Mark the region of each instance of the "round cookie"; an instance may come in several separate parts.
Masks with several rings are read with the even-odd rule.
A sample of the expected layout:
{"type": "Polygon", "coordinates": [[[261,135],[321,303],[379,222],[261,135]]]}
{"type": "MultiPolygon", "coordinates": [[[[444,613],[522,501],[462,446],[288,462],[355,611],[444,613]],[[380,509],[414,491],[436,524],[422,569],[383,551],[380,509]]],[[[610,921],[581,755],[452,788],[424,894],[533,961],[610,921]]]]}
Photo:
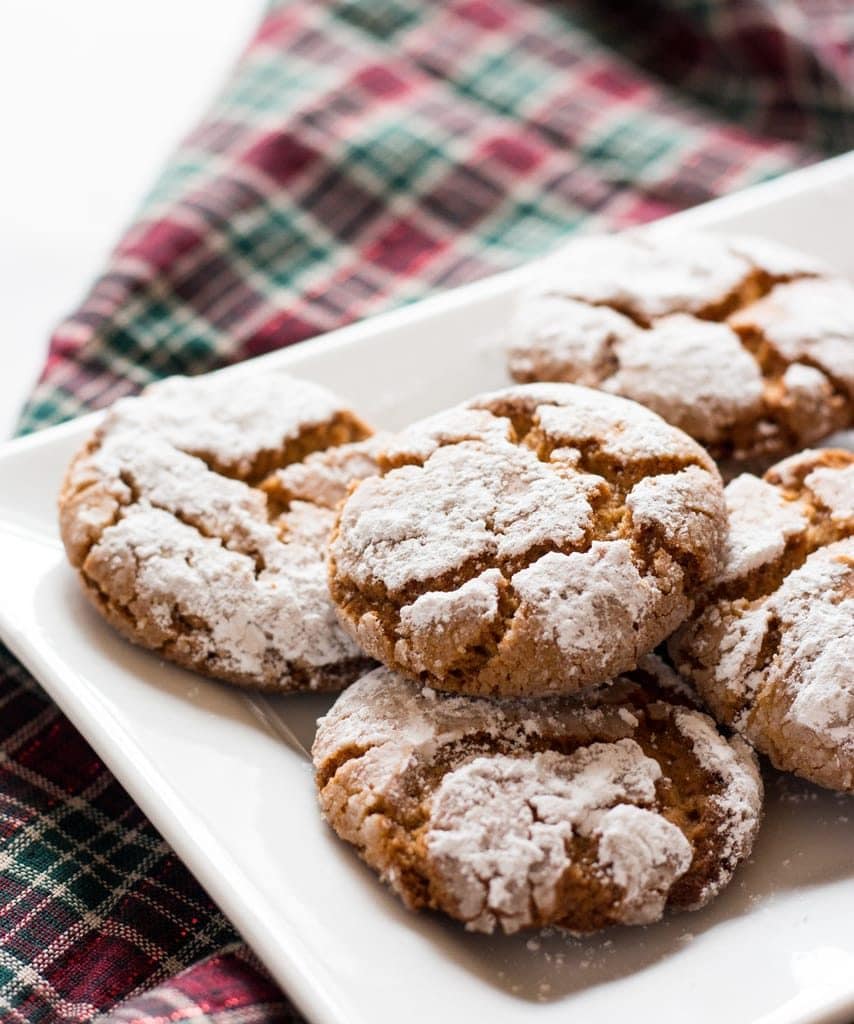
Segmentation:
{"type": "Polygon", "coordinates": [[[643,670],[580,696],[535,701],[495,701],[442,694],[380,667],[344,692],[320,724],[312,752],[323,815],[339,836],[350,842],[411,909],[438,908],[476,932],[512,931],[551,925],[587,932],[615,924],[645,924],[658,920],[666,907],[694,909],[704,905],[728,882],[738,863],[750,853],[761,816],[762,786],[752,751],[738,736],[727,742],[708,716],[682,703],[678,695],[656,687],[662,666],[650,656],[643,670]]]}
{"type": "Polygon", "coordinates": [[[854,792],[854,461],[854,453],[831,449],[804,452],[775,466],[760,479],[745,473],[727,486],[730,529],[724,564],[703,608],[669,640],[669,651],[681,673],[692,681],[718,720],[737,729],[778,767],[832,789],[854,792]]]}
{"type": "Polygon", "coordinates": [[[410,427],[384,448],[379,460],[384,475],[361,481],[341,508],[329,549],[330,590],[345,627],[367,653],[386,664],[441,689],[481,695],[523,696],[575,690],[627,671],[681,623],[693,608],[693,596],[716,572],[725,523],[722,484],[705,450],[650,411],[620,398],[566,384],[520,386],[483,396],[410,427]]]}
{"type": "Polygon", "coordinates": [[[369,668],[370,662],[338,625],[326,584],[325,546],[337,506],[351,479],[374,472],[373,441],[359,441],[371,432],[340,400],[324,388],[277,373],[235,381],[229,378],[169,379],[114,405],[67,470],[59,500],[60,528],[67,553],[96,609],[126,637],[185,667],[234,683],[280,691],[341,688],[369,668]]]}
{"type": "Polygon", "coordinates": [[[854,286],[802,254],[759,239],[696,234],[657,238],[641,232],[581,239],[541,264],[536,280],[520,299],[510,336],[509,369],[516,381],[567,381],[598,388],[642,402],[702,443],[724,467],[725,475],[784,456],[854,423],[854,286]]]}

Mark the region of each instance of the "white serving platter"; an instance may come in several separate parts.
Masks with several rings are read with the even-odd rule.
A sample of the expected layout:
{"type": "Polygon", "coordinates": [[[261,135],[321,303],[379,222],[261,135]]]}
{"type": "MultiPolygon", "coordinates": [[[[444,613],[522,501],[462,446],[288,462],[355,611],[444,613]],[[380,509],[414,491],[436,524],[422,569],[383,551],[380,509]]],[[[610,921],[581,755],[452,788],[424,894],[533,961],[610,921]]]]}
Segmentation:
{"type": "MultiPolygon", "coordinates": [[[[259,698],[181,671],[122,641],[88,608],[64,559],[55,524],[55,495],[64,466],[96,420],[87,417],[0,448],[0,636],[60,704],[308,1017],[317,1024],[409,1024],[486,1020],[493,1024],[595,1023],[625,1018],[636,1024],[719,1024],[849,1024],[854,1014],[854,801],[769,772],[767,816],[753,857],[722,896],[701,913],[676,915],[645,929],[615,929],[592,939],[550,935],[483,938],[438,918],[407,913],[319,820],[306,750],[328,697],[259,698]]],[[[225,371],[237,380],[282,367],[337,389],[378,425],[393,428],[477,392],[506,383],[501,344],[514,294],[530,273],[525,267],[225,371]]],[[[854,155],[825,163],[659,223],[655,230],[680,231],[693,227],[748,231],[799,246],[854,276],[854,155]]]]}

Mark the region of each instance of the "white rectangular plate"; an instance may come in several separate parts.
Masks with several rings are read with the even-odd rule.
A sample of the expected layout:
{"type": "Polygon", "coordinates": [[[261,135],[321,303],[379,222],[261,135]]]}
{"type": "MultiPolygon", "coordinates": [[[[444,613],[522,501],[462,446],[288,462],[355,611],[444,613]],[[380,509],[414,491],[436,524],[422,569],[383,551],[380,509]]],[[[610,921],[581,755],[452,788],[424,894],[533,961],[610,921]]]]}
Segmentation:
{"type": "MultiPolygon", "coordinates": [[[[480,938],[434,916],[408,914],[319,820],[306,748],[328,699],[313,697],[256,698],[179,670],[123,642],[89,609],[63,556],[55,523],[55,497],[63,467],[96,421],[90,417],[5,446],[0,453],[0,635],[61,705],[307,1015],[318,1024],[380,1024],[488,1020],[492,1024],[611,1021],[625,1013],[633,1024],[691,1022],[836,1023],[854,1018],[854,806],[851,801],[783,777],[770,775],[767,817],[752,860],[723,895],[703,912],[673,916],[649,928],[616,930],[587,940],[562,935],[480,938]]],[[[531,272],[523,268],[223,372],[248,379],[280,366],[338,390],[374,423],[391,428],[506,381],[500,345],[515,291],[531,272]]],[[[854,157],[844,157],[662,222],[656,230],[679,231],[692,227],[753,232],[801,247],[854,275],[848,227],[854,222],[854,157]]]]}

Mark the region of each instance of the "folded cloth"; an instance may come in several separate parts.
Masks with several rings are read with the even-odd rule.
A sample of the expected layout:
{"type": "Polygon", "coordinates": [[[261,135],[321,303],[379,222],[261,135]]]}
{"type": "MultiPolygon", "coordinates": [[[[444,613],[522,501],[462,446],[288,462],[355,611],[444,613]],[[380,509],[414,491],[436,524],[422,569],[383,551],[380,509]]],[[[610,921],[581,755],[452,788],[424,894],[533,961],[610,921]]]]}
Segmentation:
{"type": "Polygon", "coordinates": [[[235,944],[191,967],[149,991],[127,1000],[111,1014],[96,1018],[96,1024],[163,1024],[189,1019],[195,1024],[301,1024],[303,1019],[271,980],[252,953],[245,946],[235,944]]]}
{"type": "MultiPolygon", "coordinates": [[[[108,403],[167,373],[199,373],[292,343],[365,316],[511,266],[547,250],[572,233],[637,224],[767,178],[849,145],[852,120],[852,13],[847,0],[803,0],[569,4],[514,0],[294,0],[272,4],[220,97],[173,157],[80,308],[56,329],[43,375],[20,420],[24,432],[108,403]]],[[[4,839],[0,872],[0,1012],[9,1022],[160,1021],[186,1018],[259,1022],[299,1019],[211,902],[80,736],[10,655],[0,651],[0,796],[4,839]]]]}

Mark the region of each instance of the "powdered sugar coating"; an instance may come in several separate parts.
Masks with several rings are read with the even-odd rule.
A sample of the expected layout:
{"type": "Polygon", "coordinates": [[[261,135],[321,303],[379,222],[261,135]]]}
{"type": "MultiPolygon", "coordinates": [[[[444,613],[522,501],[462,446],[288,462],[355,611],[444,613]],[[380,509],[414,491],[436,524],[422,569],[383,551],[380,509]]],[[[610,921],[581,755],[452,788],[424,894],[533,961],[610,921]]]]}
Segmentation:
{"type": "Polygon", "coordinates": [[[508,420],[494,417],[487,409],[472,408],[468,405],[460,405],[440,412],[411,424],[400,435],[389,437],[383,448],[384,461],[390,465],[424,462],[441,447],[466,441],[493,443],[500,448],[503,442],[511,442],[513,438],[512,424],[508,420]]]}
{"type": "Polygon", "coordinates": [[[583,477],[559,478],[529,450],[507,442],[495,447],[475,439],[437,448],[423,467],[406,466],[381,478],[367,479],[349,500],[341,522],[348,531],[348,544],[336,548],[339,569],[361,585],[378,578],[393,592],[400,592],[411,582],[428,582],[476,557],[510,558],[537,544],[580,543],[592,520],[592,510],[586,495],[586,481],[583,477]]]}
{"type": "Polygon", "coordinates": [[[710,796],[710,801],[717,805],[728,827],[721,830],[723,841],[720,852],[721,870],[717,877],[711,879],[703,894],[704,900],[716,894],[728,881],[734,865],[748,855],[755,840],[762,811],[762,786],[756,758],[749,746],[738,735],[724,745],[712,719],[679,708],[674,714],[674,722],[680,733],[691,743],[693,752],[705,770],[724,782],[723,793],[710,796]]]}
{"type": "Polygon", "coordinates": [[[816,499],[830,511],[831,520],[843,526],[848,524],[849,529],[854,529],[851,524],[854,520],[854,463],[843,468],[820,468],[808,474],[805,479],[805,485],[816,499]]]}
{"type": "Polygon", "coordinates": [[[292,463],[273,472],[263,483],[264,491],[282,503],[304,500],[314,505],[334,510],[347,495],[350,485],[354,482],[374,475],[377,471],[377,460],[380,454],[389,444],[392,435],[380,432],[360,442],[339,445],[322,451],[310,454],[303,461],[292,463]]]}
{"type": "Polygon", "coordinates": [[[667,897],[673,885],[690,867],[693,852],[689,842],[677,827],[658,814],[630,804],[619,804],[602,814],[593,834],[598,836],[600,864],[624,892],[624,910],[621,916],[621,924],[648,924],[657,921],[663,915],[667,897]]]}
{"type": "Polygon", "coordinates": [[[441,665],[446,652],[453,652],[470,645],[476,644],[494,628],[500,614],[499,598],[506,581],[498,569],[490,569],[451,592],[426,592],[401,610],[398,630],[400,635],[395,648],[398,658],[410,660],[419,671],[419,664],[425,668],[428,664],[441,665]]]}
{"type": "Polygon", "coordinates": [[[812,553],[800,568],[790,573],[771,597],[743,611],[738,620],[738,643],[725,649],[709,685],[716,689],[725,688],[738,703],[732,724],[770,754],[775,763],[836,789],[854,790],[854,682],[852,676],[854,625],[854,539],[846,539],[812,553]],[[771,633],[778,638],[770,655],[762,653],[771,633]]]}
{"type": "Polygon", "coordinates": [[[143,436],[154,434],[182,452],[214,454],[219,465],[235,476],[247,477],[259,453],[278,451],[284,442],[298,438],[308,427],[324,425],[346,408],[336,396],[325,388],[278,373],[254,376],[250,385],[213,376],[196,378],[172,377],[146,388],[144,401],[123,398],[111,408],[109,430],[114,434],[143,436]]]}
{"type": "Polygon", "coordinates": [[[732,318],[733,326],[738,330],[746,327],[759,332],[781,357],[788,362],[805,362],[819,368],[828,378],[838,380],[850,396],[854,394],[854,285],[841,278],[807,279],[779,284],[764,298],[732,318]]]}
{"type": "Polygon", "coordinates": [[[507,931],[553,923],[585,931],[611,923],[646,923],[659,919],[667,903],[697,907],[717,891],[749,851],[761,811],[761,785],[754,761],[740,739],[731,747],[702,713],[656,699],[648,705],[639,686],[626,679],[580,698],[549,699],[532,703],[465,699],[421,688],[386,669],[378,669],[347,690],[320,724],[312,753],[324,814],[338,833],[352,844],[411,907],[438,907],[476,931],[507,931]],[[667,795],[679,792],[691,801],[701,820],[695,831],[667,795]]]}
{"type": "Polygon", "coordinates": [[[791,574],[770,604],[770,608],[787,628],[778,657],[786,663],[792,674],[800,674],[799,684],[789,712],[793,721],[835,741],[843,756],[854,757],[854,679],[851,672],[854,629],[854,541],[848,540],[831,545],[813,554],[801,569],[791,574]]]}
{"type": "Polygon", "coordinates": [[[592,305],[538,287],[520,310],[515,328],[524,342],[512,350],[512,370],[515,377],[522,380],[566,379],[581,385],[595,387],[613,371],[615,359],[614,352],[618,344],[635,338],[642,333],[631,319],[606,306],[592,305]]]}
{"type": "Polygon", "coordinates": [[[772,278],[782,280],[799,278],[805,276],[830,276],[833,272],[831,268],[821,260],[785,245],[761,237],[749,235],[726,236],[726,242],[731,251],[747,260],[755,269],[772,278]]]}
{"type": "Polygon", "coordinates": [[[763,378],[755,359],[744,349],[736,333],[728,325],[699,320],[680,313],[660,320],[649,330],[641,332],[613,348],[619,368],[601,385],[608,390],[640,402],[699,440],[713,442],[724,436],[728,427],[740,421],[758,418],[762,410],[763,378]]]}
{"type": "Polygon", "coordinates": [[[722,499],[717,489],[708,487],[705,471],[698,466],[689,466],[676,473],[665,473],[643,478],[634,485],[626,497],[626,504],[636,528],[658,534],[669,552],[680,552],[697,560],[704,577],[712,578],[717,572],[724,533],[722,499]],[[685,506],[690,506],[694,515],[687,520],[684,513],[685,506]]]}
{"type": "Polygon", "coordinates": [[[310,448],[366,433],[366,428],[329,391],[276,373],[265,378],[247,397],[242,386],[216,380],[171,380],[155,386],[142,397],[118,402],[92,440],[69,468],[60,502],[62,533],[68,552],[97,608],[127,636],[177,662],[235,682],[281,689],[338,687],[368,663],[339,626],[328,596],[323,549],[334,519],[334,484],[343,492],[345,468],[355,474],[373,471],[369,449],[357,444],[318,453],[302,465],[312,470],[287,497],[279,485],[276,510],[269,503],[276,484],[251,485],[273,459],[299,460],[310,448]]]}
{"type": "Polygon", "coordinates": [[[551,447],[585,449],[592,447],[604,454],[622,462],[673,458],[688,461],[698,458],[699,447],[681,431],[674,429],[655,413],[633,402],[592,389],[563,384],[537,383],[509,389],[471,400],[469,404],[501,416],[503,405],[511,406],[528,415],[536,415],[538,429],[551,447]]]}
{"type": "Polygon", "coordinates": [[[620,235],[578,239],[543,262],[534,285],[522,294],[510,330],[509,371],[518,381],[555,380],[585,384],[640,401],[709,447],[714,457],[730,468],[768,461],[854,423],[854,319],[854,287],[811,258],[764,239],[697,234],[667,237],[629,231],[620,235]]]}
{"type": "Polygon", "coordinates": [[[727,486],[732,526],[726,560],[707,607],[670,640],[670,650],[681,671],[691,678],[720,721],[733,725],[779,766],[833,789],[854,790],[854,616],[854,454],[830,450],[800,453],[771,469],[762,482],[746,475],[727,486]]]}
{"type": "Polygon", "coordinates": [[[641,231],[622,234],[585,237],[574,241],[545,262],[539,289],[546,294],[565,296],[594,305],[606,305],[641,321],[649,322],[676,312],[699,313],[716,304],[739,288],[752,269],[751,262],[739,255],[721,237],[697,233],[655,239],[641,231]]]}
{"type": "Polygon", "coordinates": [[[442,688],[477,693],[526,694],[569,690],[606,679],[631,667],[685,617],[691,607],[691,581],[706,581],[716,569],[725,521],[721,487],[712,463],[700,447],[651,412],[620,398],[578,387],[560,384],[519,387],[483,396],[409,428],[393,439],[380,457],[384,475],[364,480],[343,504],[330,545],[330,587],[344,624],[366,652],[442,688]]]}
{"type": "Polygon", "coordinates": [[[549,750],[529,757],[480,757],[445,775],[435,794],[424,844],[439,886],[451,895],[470,929],[491,932],[499,922],[505,931],[513,932],[530,922],[530,900],[545,919],[555,916],[560,882],[572,864],[565,845],[575,835],[599,839],[598,865],[624,892],[623,924],[641,924],[660,919],[671,884],[689,868],[692,855],[690,844],[679,829],[656,813],[617,801],[655,802],[655,783],[661,776],[661,768],[631,739],[609,744],[592,744],[566,756],[549,750]]]}
{"type": "Polygon", "coordinates": [[[735,580],[782,557],[789,541],[805,532],[809,522],[808,514],[800,502],[789,500],[779,490],[763,480],[750,474],[743,474],[727,485],[725,493],[729,521],[723,566],[719,575],[720,580],[735,580]]]}
{"type": "MultiPolygon", "coordinates": [[[[642,578],[633,558],[630,545],[625,541],[601,542],[596,540],[587,551],[568,554],[550,552],[513,576],[511,584],[520,601],[519,612],[534,620],[545,642],[554,644],[570,666],[584,664],[582,654],[602,652],[612,637],[631,637],[633,624],[649,616],[662,597],[656,581],[642,578]]],[[[635,664],[645,650],[633,656],[635,664]]]]}
{"type": "Polygon", "coordinates": [[[796,361],[786,368],[778,382],[781,398],[791,430],[806,445],[828,436],[846,423],[840,415],[840,409],[844,404],[840,400],[828,376],[820,370],[796,361]]]}

